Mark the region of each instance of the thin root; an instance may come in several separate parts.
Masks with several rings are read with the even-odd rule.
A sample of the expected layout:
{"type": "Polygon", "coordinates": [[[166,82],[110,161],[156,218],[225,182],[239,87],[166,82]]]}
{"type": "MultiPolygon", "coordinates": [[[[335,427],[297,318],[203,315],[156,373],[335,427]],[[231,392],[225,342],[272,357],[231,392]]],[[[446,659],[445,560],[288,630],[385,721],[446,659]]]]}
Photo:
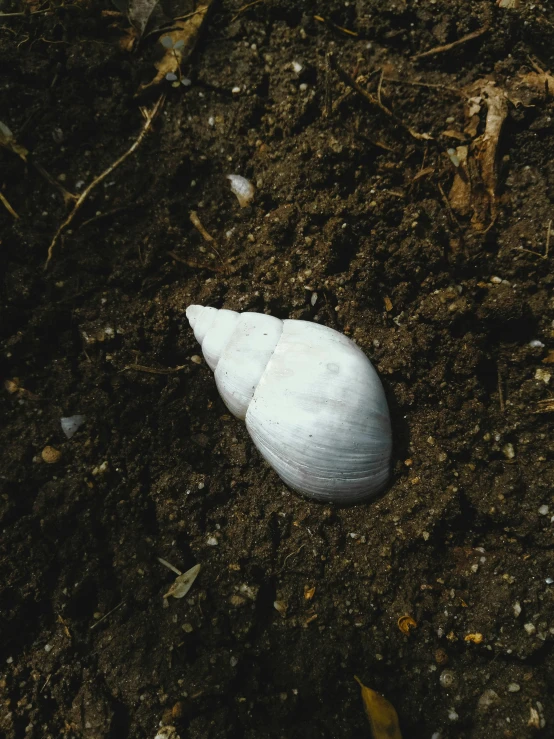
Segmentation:
{"type": "Polygon", "coordinates": [[[447,52],[458,46],[481,36],[488,32],[491,26],[487,24],[478,30],[468,34],[455,41],[448,44],[438,46],[421,53],[414,55],[411,59],[419,59],[447,52]]]}
{"type": "Polygon", "coordinates": [[[0,191],[0,200],[5,207],[12,216],[18,221],[20,217],[10,204],[3,194],[0,191]]]}
{"type": "Polygon", "coordinates": [[[407,131],[411,136],[417,140],[429,140],[433,138],[428,134],[422,134],[414,130],[398,117],[377,98],[365,89],[355,80],[342,69],[337,64],[332,54],[329,54],[329,62],[332,68],[339,76],[344,83],[351,87],[369,102],[373,106],[378,108],[388,117],[407,131]]]}
{"type": "Polygon", "coordinates": [[[143,140],[152,125],[153,121],[164,102],[165,96],[161,94],[150,112],[141,107],[141,111],[145,118],[145,123],[140,134],[128,150],[103,172],[88,185],[76,201],[70,213],[64,222],[60,226],[56,232],[50,244],[45,265],[45,269],[47,269],[52,258],[54,249],[63,232],[68,228],[85,201],[88,197],[93,189],[99,184],[130,156],[136,150],[143,140]]]}

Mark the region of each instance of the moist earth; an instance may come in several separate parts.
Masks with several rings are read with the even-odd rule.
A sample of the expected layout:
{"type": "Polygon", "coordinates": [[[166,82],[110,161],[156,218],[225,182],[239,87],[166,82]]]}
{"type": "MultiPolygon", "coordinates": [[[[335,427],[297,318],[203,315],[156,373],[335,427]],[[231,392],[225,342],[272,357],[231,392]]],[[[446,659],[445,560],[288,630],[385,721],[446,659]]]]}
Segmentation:
{"type": "Polygon", "coordinates": [[[179,73],[185,84],[165,79],[143,91],[164,52],[161,26],[198,10],[188,1],[161,4],[138,41],[121,6],[99,1],[34,3],[2,0],[0,22],[0,168],[1,300],[0,325],[0,730],[7,739],[72,737],[97,739],[173,737],[184,739],[353,739],[372,735],[355,677],[393,703],[405,739],[532,739],[554,733],[553,393],[554,349],[551,236],[554,213],[554,10],[549,2],[466,0],[214,2],[179,73]],[[191,303],[319,322],[350,335],[372,360],[383,382],[391,411],[394,451],[390,486],[378,499],[353,507],[324,505],[292,493],[259,457],[242,423],[228,414],[184,315],[191,303]],[[159,558],[183,573],[199,563],[201,572],[184,598],[165,597],[176,576],[159,558]],[[242,174],[256,187],[252,202],[241,208],[225,178],[242,174]],[[69,439],[59,419],[78,415],[86,420],[69,439]],[[87,193],[87,187],[139,141],[135,150],[87,193]]]}

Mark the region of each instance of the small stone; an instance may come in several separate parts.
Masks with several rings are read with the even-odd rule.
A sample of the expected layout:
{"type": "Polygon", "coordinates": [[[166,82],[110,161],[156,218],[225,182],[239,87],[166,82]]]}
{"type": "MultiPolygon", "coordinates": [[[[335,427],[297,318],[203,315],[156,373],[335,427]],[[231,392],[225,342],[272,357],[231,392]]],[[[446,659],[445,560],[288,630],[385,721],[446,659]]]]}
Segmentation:
{"type": "Polygon", "coordinates": [[[182,625],[182,630],[186,633],[192,633],[194,629],[192,625],[193,624],[191,624],[187,622],[182,625]]]}
{"type": "Polygon", "coordinates": [[[210,546],[218,546],[218,539],[214,536],[210,536],[207,540],[207,544],[210,546]]]}
{"type": "Polygon", "coordinates": [[[274,607],[279,613],[283,618],[285,618],[287,609],[287,602],[283,601],[276,600],[274,603],[274,607]]]}
{"type": "Polygon", "coordinates": [[[457,681],[454,673],[450,670],[445,670],[439,675],[439,680],[440,684],[443,688],[448,689],[455,687],[457,681]]]}
{"type": "Polygon", "coordinates": [[[193,363],[197,364],[201,364],[202,362],[202,358],[198,355],[194,355],[190,358],[193,363]]]}
{"type": "Polygon", "coordinates": [[[514,693],[520,691],[520,685],[514,682],[508,685],[508,692],[514,693]]]}
{"type": "Polygon", "coordinates": [[[478,701],[478,710],[483,711],[487,711],[491,707],[501,701],[498,695],[495,691],[491,689],[486,689],[480,697],[478,701]]]}
{"type": "Polygon", "coordinates": [[[516,619],[521,613],[522,609],[520,604],[519,601],[516,601],[513,606],[514,617],[515,615],[516,619]]]}
{"type": "Polygon", "coordinates": [[[504,445],[503,450],[502,448],[503,453],[507,459],[513,459],[515,456],[515,451],[513,445],[510,443],[508,443],[504,445]]]}
{"type": "Polygon", "coordinates": [[[43,461],[48,464],[55,464],[61,459],[62,453],[58,450],[51,446],[47,446],[41,451],[41,456],[43,461]]]}
{"type": "Polygon", "coordinates": [[[544,516],[548,515],[549,511],[549,506],[547,505],[541,505],[538,511],[539,514],[544,516]]]}
{"type": "Polygon", "coordinates": [[[535,379],[544,382],[545,384],[549,384],[551,377],[551,373],[546,370],[542,368],[538,368],[535,373],[535,379]]]}
{"type": "Polygon", "coordinates": [[[532,635],[536,632],[536,628],[534,624],[532,623],[528,623],[524,625],[524,628],[528,635],[532,635]]]}

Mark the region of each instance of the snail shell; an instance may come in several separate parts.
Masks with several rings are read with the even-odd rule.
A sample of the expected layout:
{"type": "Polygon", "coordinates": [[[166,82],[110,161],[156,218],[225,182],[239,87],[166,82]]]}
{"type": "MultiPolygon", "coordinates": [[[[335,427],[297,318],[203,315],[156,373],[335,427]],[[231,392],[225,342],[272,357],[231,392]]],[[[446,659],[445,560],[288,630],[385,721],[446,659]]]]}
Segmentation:
{"type": "Polygon", "coordinates": [[[382,385],[373,366],[356,344],[335,330],[310,322],[280,319],[268,315],[192,305],[185,312],[209,367],[213,370],[218,391],[231,413],[244,420],[252,440],[262,455],[289,487],[309,497],[336,503],[356,503],[375,495],[383,489],[389,477],[392,440],[389,411],[382,385]]]}

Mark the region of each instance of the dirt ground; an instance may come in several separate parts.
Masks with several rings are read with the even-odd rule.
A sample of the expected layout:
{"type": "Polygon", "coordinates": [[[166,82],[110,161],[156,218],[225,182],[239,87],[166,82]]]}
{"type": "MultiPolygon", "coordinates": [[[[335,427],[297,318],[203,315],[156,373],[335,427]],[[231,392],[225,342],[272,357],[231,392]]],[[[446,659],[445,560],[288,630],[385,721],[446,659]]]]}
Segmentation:
{"type": "Polygon", "coordinates": [[[554,10],[551,2],[476,0],[216,1],[199,32],[195,50],[180,64],[181,86],[165,79],[142,92],[163,52],[160,25],[196,10],[187,0],[158,7],[138,44],[123,13],[107,1],[3,0],[0,4],[0,166],[1,302],[0,325],[0,734],[7,739],[77,737],[96,739],[224,739],[355,739],[371,736],[355,675],[396,707],[404,739],[519,739],[554,736],[554,656],[553,465],[554,309],[552,264],[554,204],[554,10]],[[320,322],[350,335],[376,364],[390,404],[395,441],[391,485],[378,500],[351,508],[325,506],[290,492],[258,455],[242,423],[228,414],[184,316],[190,302],[320,322]],[[86,196],[46,257],[57,230],[69,216],[79,194],[136,142],[156,101],[159,110],[136,149],[86,196]],[[184,599],[163,598],[176,577],[158,558],[184,571],[200,563],[200,574],[184,599]],[[251,205],[240,208],[225,175],[245,175],[257,188],[251,205]],[[73,437],[65,438],[59,419],[79,413],[87,418],[73,437]],[[192,210],[214,241],[207,241],[189,218],[192,210]]]}

